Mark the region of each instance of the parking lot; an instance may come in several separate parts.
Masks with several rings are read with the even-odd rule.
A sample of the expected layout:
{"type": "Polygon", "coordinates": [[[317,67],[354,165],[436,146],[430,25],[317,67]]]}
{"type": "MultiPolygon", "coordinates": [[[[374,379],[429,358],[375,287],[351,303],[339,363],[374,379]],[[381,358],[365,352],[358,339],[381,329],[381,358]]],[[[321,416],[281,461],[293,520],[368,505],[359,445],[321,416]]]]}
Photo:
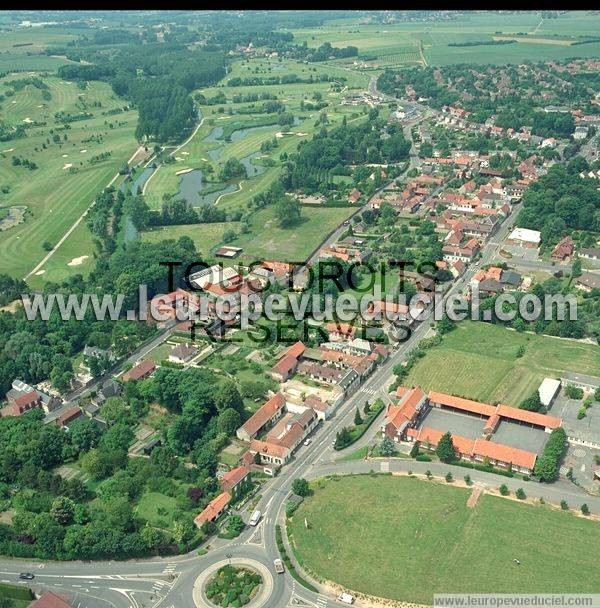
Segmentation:
{"type": "Polygon", "coordinates": [[[538,261],[539,257],[538,250],[534,248],[529,248],[517,246],[513,244],[508,243],[505,241],[502,245],[502,249],[506,251],[511,254],[513,258],[517,258],[528,261],[538,261]]]}

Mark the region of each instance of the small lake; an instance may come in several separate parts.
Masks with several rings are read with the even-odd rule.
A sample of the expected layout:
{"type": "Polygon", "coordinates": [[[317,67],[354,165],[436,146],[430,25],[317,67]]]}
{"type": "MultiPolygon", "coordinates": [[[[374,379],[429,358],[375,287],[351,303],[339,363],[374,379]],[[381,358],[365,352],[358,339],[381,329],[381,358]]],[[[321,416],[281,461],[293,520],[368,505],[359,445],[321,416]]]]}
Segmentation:
{"type": "Polygon", "coordinates": [[[180,188],[177,195],[183,198],[195,207],[203,205],[207,205],[214,204],[218,197],[223,194],[235,191],[237,187],[236,183],[228,184],[216,191],[200,195],[199,192],[202,188],[210,186],[210,183],[205,184],[203,180],[203,174],[201,170],[198,169],[181,175],[181,179],[180,188]]]}
{"type": "Polygon", "coordinates": [[[138,187],[141,191],[144,185],[150,176],[154,173],[155,169],[151,166],[147,166],[140,174],[138,174],[132,182],[129,180],[124,181],[120,188],[120,189],[124,194],[127,187],[130,191],[134,195],[136,194],[138,187]]]}

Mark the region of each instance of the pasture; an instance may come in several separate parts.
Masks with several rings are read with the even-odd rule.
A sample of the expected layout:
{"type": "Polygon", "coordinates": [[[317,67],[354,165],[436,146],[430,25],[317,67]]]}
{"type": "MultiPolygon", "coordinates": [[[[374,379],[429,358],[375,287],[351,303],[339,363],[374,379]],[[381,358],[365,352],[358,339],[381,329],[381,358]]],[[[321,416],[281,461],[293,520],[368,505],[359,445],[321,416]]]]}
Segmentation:
{"type": "Polygon", "coordinates": [[[597,346],[548,336],[517,332],[483,322],[464,321],[456,325],[455,330],[444,336],[442,344],[427,350],[424,358],[418,360],[403,383],[408,386],[419,385],[426,391],[433,389],[489,403],[501,402],[515,406],[535,391],[545,376],[559,377],[562,371],[571,371],[600,376],[600,356],[597,346]],[[519,358],[516,353],[521,345],[526,349],[524,355],[519,358]]]}
{"type": "MultiPolygon", "coordinates": [[[[126,102],[116,97],[108,84],[92,81],[83,89],[54,77],[42,78],[48,89],[44,90],[29,84],[9,95],[13,89],[9,81],[25,78],[27,74],[11,74],[0,80],[0,92],[6,96],[0,111],[0,120],[10,127],[25,126],[25,136],[2,142],[0,149],[0,180],[4,187],[0,199],[0,206],[23,205],[28,208],[24,222],[2,233],[0,244],[0,270],[21,278],[29,273],[46,254],[43,244],[55,245],[116,173],[124,161],[130,158],[137,147],[134,135],[138,112],[124,109],[126,102]],[[14,163],[14,158],[25,159],[38,165],[35,171],[14,163]],[[111,155],[101,161],[93,158],[108,151],[111,155]],[[71,121],[60,120],[62,116],[85,118],[71,121]]],[[[32,278],[32,283],[38,285],[46,279],[62,280],[72,272],[90,270],[66,264],[76,257],[93,254],[91,237],[83,222],[52,257],[44,273],[32,278]]]]}
{"type": "MultiPolygon", "coordinates": [[[[543,18],[540,12],[530,11],[512,14],[501,14],[482,11],[469,13],[459,13],[446,20],[420,22],[416,21],[380,24],[361,22],[361,19],[329,21],[316,28],[297,29],[291,30],[298,43],[306,42],[309,47],[317,47],[325,42],[341,47],[349,45],[358,47],[359,58],[369,58],[374,68],[408,66],[424,61],[429,65],[444,65],[460,63],[493,64],[521,63],[527,60],[534,61],[557,60],[574,57],[600,57],[600,43],[571,46],[561,43],[560,39],[569,38],[576,40],[582,36],[596,36],[600,26],[600,16],[592,12],[569,12],[557,18],[543,18]],[[451,43],[461,43],[479,41],[490,41],[496,36],[520,38],[519,42],[500,46],[479,45],[475,46],[447,46],[451,43]],[[537,43],[532,43],[528,38],[537,39],[537,43]]],[[[345,60],[346,65],[353,60],[345,60]]]]}
{"type": "Polygon", "coordinates": [[[321,577],[338,583],[348,589],[391,599],[433,605],[433,593],[579,593],[600,591],[594,560],[589,558],[589,548],[600,542],[600,524],[542,505],[523,504],[495,496],[483,495],[473,509],[466,506],[470,490],[408,477],[376,476],[364,475],[317,481],[313,495],[304,501],[288,523],[288,529],[302,564],[321,577]],[[520,566],[514,563],[515,556],[521,561],[520,566]]]}

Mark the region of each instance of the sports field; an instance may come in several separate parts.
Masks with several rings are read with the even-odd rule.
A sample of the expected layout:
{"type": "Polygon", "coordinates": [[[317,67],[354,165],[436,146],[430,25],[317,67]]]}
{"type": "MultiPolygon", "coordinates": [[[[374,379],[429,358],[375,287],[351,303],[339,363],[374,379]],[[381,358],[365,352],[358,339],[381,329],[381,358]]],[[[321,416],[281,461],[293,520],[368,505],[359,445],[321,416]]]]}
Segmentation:
{"type": "MultiPolygon", "coordinates": [[[[92,81],[83,89],[54,77],[43,77],[48,89],[44,90],[29,84],[6,98],[0,110],[0,120],[11,126],[26,125],[25,136],[4,142],[0,145],[0,181],[4,187],[0,199],[0,207],[27,206],[27,213],[24,222],[3,232],[0,241],[0,271],[19,277],[26,276],[47,253],[42,246],[45,242],[55,245],[135,150],[137,146],[134,136],[138,113],[134,110],[120,111],[127,102],[116,97],[108,84],[92,81]],[[63,121],[54,115],[59,112],[72,116],[86,116],[83,120],[68,122],[69,128],[62,128],[63,121]],[[30,161],[38,165],[35,171],[14,163],[13,157],[30,161]],[[94,156],[111,152],[108,158],[93,163],[94,156]],[[46,92],[50,94],[50,100],[43,97],[46,92]]],[[[46,280],[61,280],[73,272],[85,271],[84,265],[68,266],[72,259],[87,255],[89,261],[93,253],[91,236],[83,222],[51,259],[43,274],[32,277],[32,285],[46,280]]],[[[5,94],[14,89],[8,82],[28,77],[28,73],[8,75],[0,81],[0,93],[5,94]]]]}
{"type": "Polygon", "coordinates": [[[518,593],[535,592],[558,593],[600,592],[596,563],[589,550],[600,542],[600,524],[543,505],[535,506],[488,495],[482,496],[474,509],[466,506],[469,490],[407,477],[377,476],[353,476],[327,481],[302,503],[287,526],[303,564],[320,577],[336,582],[349,589],[387,598],[432,605],[433,593],[518,593]]]}
{"type": "Polygon", "coordinates": [[[431,389],[467,397],[489,403],[502,402],[516,406],[535,391],[545,376],[559,377],[562,371],[571,371],[600,376],[600,350],[598,346],[552,337],[511,331],[502,327],[480,322],[462,321],[454,331],[444,336],[442,344],[427,351],[427,355],[415,364],[404,383],[409,386],[420,385],[426,391],[431,389]],[[525,354],[519,358],[517,352],[520,346],[525,346],[525,354]]]}

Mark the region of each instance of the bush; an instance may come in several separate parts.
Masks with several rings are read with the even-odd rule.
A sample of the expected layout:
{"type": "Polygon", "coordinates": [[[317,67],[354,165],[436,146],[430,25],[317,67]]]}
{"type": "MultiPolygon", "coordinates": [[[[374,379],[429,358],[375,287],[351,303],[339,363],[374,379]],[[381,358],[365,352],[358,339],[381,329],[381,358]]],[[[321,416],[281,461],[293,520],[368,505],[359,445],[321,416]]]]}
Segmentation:
{"type": "Polygon", "coordinates": [[[464,480],[468,487],[472,485],[472,480],[470,476],[468,474],[464,476],[464,480]]]}
{"type": "Polygon", "coordinates": [[[581,510],[582,514],[587,516],[590,512],[588,505],[585,502],[583,505],[582,503],[581,510]]]}
{"type": "Polygon", "coordinates": [[[499,491],[502,496],[506,496],[509,495],[509,489],[506,484],[503,484],[499,486],[499,491]]]}
{"type": "Polygon", "coordinates": [[[523,489],[521,488],[520,488],[516,490],[515,495],[517,498],[522,500],[526,498],[526,495],[523,489]]]}
{"type": "Polygon", "coordinates": [[[292,491],[297,495],[303,497],[307,496],[309,494],[310,490],[309,484],[307,480],[302,478],[298,478],[293,480],[292,487],[292,491]]]}
{"type": "Polygon", "coordinates": [[[583,389],[577,387],[571,384],[570,384],[565,387],[565,394],[569,399],[579,400],[583,398],[584,394],[583,389]]]}
{"type": "Polygon", "coordinates": [[[561,499],[560,505],[562,510],[568,510],[569,507],[567,501],[563,499],[562,501],[561,499]]]}
{"type": "Polygon", "coordinates": [[[453,481],[453,476],[451,472],[448,472],[445,477],[446,482],[449,483],[453,481]]]}
{"type": "Polygon", "coordinates": [[[433,460],[432,459],[429,455],[425,454],[418,454],[415,458],[416,461],[425,462],[430,462],[433,460]]]}
{"type": "Polygon", "coordinates": [[[561,427],[552,431],[544,447],[542,454],[537,460],[535,467],[535,472],[542,482],[551,482],[558,478],[560,464],[564,453],[567,437],[564,429],[561,427]]]}

